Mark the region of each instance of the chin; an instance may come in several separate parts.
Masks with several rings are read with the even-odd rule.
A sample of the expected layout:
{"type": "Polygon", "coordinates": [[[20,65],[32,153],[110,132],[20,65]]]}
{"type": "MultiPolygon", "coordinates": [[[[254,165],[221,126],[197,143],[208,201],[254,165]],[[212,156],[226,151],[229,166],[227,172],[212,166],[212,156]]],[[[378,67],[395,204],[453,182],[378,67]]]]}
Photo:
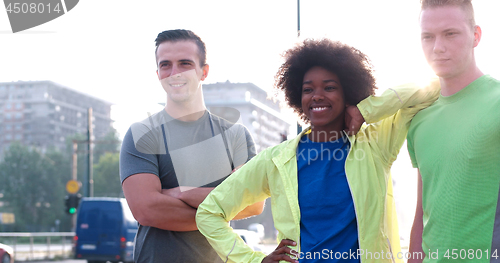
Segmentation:
{"type": "Polygon", "coordinates": [[[170,99],[174,102],[184,102],[189,100],[189,96],[183,95],[177,95],[179,96],[174,95],[169,97],[171,98],[170,99]]]}
{"type": "Polygon", "coordinates": [[[442,68],[436,67],[434,67],[432,68],[436,76],[444,78],[447,77],[452,74],[449,71],[442,68]]]}

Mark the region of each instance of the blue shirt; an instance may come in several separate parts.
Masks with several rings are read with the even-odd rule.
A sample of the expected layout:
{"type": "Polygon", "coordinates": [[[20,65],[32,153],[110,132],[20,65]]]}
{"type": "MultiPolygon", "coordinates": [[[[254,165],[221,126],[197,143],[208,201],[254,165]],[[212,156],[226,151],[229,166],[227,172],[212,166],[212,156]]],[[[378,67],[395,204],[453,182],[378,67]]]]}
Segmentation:
{"type": "Polygon", "coordinates": [[[350,254],[355,253],[359,247],[358,241],[357,224],[353,201],[345,172],[345,162],[349,152],[350,144],[347,138],[343,138],[330,142],[313,142],[305,135],[301,139],[297,149],[298,185],[298,198],[301,214],[300,230],[301,253],[299,257],[299,262],[322,262],[326,260],[330,262],[360,262],[360,259],[348,258],[350,254]]]}

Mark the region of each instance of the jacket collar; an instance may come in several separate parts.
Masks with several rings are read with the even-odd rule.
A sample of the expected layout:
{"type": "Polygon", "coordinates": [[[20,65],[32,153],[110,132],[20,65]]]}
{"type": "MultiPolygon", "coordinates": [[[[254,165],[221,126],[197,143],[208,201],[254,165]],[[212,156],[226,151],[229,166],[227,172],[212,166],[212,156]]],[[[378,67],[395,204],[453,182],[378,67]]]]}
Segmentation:
{"type": "MultiPolygon", "coordinates": [[[[273,160],[274,161],[276,165],[283,165],[287,162],[291,160],[296,154],[298,144],[303,136],[310,133],[311,132],[311,128],[310,126],[306,128],[299,134],[294,138],[285,142],[281,151],[273,160]]],[[[346,131],[342,131],[344,134],[349,140],[351,144],[355,141],[355,135],[351,136],[349,136],[344,132],[346,131]]]]}
{"type": "Polygon", "coordinates": [[[291,160],[296,154],[296,150],[300,141],[300,140],[303,136],[303,135],[307,134],[311,132],[311,127],[307,127],[299,134],[294,138],[285,142],[284,141],[284,145],[281,150],[281,151],[273,160],[277,166],[282,165],[291,160]]]}

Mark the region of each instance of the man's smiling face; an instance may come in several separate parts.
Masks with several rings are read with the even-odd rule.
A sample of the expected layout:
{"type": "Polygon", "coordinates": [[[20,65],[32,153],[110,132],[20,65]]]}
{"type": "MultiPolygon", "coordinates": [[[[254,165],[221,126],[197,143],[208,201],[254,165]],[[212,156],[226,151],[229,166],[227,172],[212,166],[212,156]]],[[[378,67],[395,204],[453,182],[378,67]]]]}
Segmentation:
{"type": "Polygon", "coordinates": [[[196,94],[201,92],[200,85],[200,81],[204,80],[208,73],[208,65],[201,66],[199,58],[197,45],[192,41],[180,41],[172,42],[168,41],[160,44],[157,50],[157,74],[167,94],[167,99],[176,102],[182,102],[191,100],[194,96],[196,94]]]}

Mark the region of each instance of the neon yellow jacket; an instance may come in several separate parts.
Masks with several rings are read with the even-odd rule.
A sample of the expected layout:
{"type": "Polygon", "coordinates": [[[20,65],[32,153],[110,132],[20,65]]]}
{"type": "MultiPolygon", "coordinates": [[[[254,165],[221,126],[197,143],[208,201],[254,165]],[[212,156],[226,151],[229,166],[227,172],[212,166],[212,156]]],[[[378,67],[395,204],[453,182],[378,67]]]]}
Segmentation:
{"type": "MultiPolygon", "coordinates": [[[[366,121],[370,125],[364,125],[356,135],[349,137],[351,148],[346,160],[345,169],[355,207],[357,221],[360,252],[362,262],[401,262],[399,234],[390,171],[390,167],[395,160],[404,141],[412,118],[418,111],[430,105],[438,98],[440,90],[439,81],[433,81],[429,86],[422,88],[414,84],[402,86],[388,90],[379,97],[372,96],[364,100],[357,105],[366,121]]],[[[261,152],[212,191],[198,208],[196,219],[199,230],[206,238],[223,260],[229,262],[261,262],[266,255],[261,252],[254,252],[232,229],[228,223],[236,214],[247,206],[270,197],[274,224],[278,232],[278,240],[287,239],[297,241],[297,247],[292,247],[294,251],[300,252],[300,210],[298,199],[296,148],[301,137],[311,129],[307,128],[295,138],[269,148],[261,152]]]]}

